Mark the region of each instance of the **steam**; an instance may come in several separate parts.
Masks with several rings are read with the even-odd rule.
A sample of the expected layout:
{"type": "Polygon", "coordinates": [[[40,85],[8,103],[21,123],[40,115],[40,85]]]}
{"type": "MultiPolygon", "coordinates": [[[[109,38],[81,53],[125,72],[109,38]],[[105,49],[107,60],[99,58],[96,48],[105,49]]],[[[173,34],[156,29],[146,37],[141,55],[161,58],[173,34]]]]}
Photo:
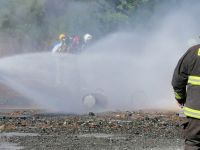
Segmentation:
{"type": "MultiPolygon", "coordinates": [[[[107,97],[107,102],[106,107],[93,110],[94,111],[119,110],[157,109],[163,109],[168,110],[177,109],[175,102],[171,85],[171,80],[174,68],[178,60],[188,47],[187,42],[190,38],[197,37],[199,33],[199,21],[195,18],[199,12],[198,5],[200,2],[194,1],[191,3],[182,0],[179,6],[170,7],[170,10],[163,13],[163,8],[169,8],[169,5],[161,7],[155,14],[147,25],[142,27],[138,27],[134,29],[127,28],[108,35],[93,44],[86,50],[80,54],[69,54],[53,55],[48,52],[24,54],[0,59],[0,66],[1,82],[11,87],[36,103],[42,108],[65,112],[81,113],[89,110],[83,106],[82,97],[87,94],[95,92],[99,90],[107,97]],[[145,27],[151,26],[149,29],[145,27]]],[[[81,7],[74,2],[74,7],[81,7]]]]}

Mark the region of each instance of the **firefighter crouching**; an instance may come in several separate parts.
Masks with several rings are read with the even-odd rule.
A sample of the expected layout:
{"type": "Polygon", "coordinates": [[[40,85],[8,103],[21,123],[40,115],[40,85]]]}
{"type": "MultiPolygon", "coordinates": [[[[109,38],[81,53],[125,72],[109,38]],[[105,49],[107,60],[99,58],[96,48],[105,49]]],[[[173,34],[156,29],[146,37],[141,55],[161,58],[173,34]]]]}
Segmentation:
{"type": "Polygon", "coordinates": [[[200,44],[190,47],[187,51],[180,59],[174,71],[173,77],[172,80],[172,85],[175,93],[175,97],[180,106],[183,107],[184,114],[186,117],[186,121],[182,124],[183,128],[183,133],[185,140],[185,150],[196,150],[200,149],[200,44]]]}

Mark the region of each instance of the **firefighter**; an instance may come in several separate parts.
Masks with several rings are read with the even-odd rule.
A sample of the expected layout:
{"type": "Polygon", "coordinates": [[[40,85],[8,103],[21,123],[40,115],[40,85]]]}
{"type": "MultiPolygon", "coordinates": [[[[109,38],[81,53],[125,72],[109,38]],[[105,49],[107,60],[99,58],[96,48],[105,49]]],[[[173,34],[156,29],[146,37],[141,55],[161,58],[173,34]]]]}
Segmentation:
{"type": "Polygon", "coordinates": [[[195,150],[200,149],[200,44],[193,46],[187,50],[187,51],[180,59],[174,71],[173,77],[172,80],[172,85],[174,90],[175,96],[175,98],[180,106],[183,108],[184,115],[186,116],[184,123],[182,125],[183,129],[183,133],[185,140],[185,150],[195,150]]]}
{"type": "Polygon", "coordinates": [[[78,53],[80,51],[81,45],[80,36],[79,35],[76,35],[72,36],[70,44],[70,51],[73,53],[78,53]]]}
{"type": "Polygon", "coordinates": [[[65,34],[60,34],[59,37],[59,42],[58,42],[55,44],[54,45],[52,51],[52,53],[60,53],[68,51],[67,50],[66,38],[65,34]]]}
{"type": "Polygon", "coordinates": [[[88,46],[91,42],[93,38],[93,36],[91,34],[87,33],[85,34],[84,34],[83,38],[83,42],[82,49],[84,49],[88,47],[88,46]]]}

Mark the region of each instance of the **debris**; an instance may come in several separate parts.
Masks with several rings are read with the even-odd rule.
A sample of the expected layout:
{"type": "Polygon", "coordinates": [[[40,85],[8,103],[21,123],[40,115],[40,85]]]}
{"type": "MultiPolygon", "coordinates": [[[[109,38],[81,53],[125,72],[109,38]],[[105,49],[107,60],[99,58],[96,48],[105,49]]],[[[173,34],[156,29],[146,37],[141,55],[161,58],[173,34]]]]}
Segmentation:
{"type": "MultiPolygon", "coordinates": [[[[48,113],[40,113],[32,115],[28,113],[25,114],[30,115],[26,119],[18,116],[23,116],[25,113],[19,112],[14,115],[14,113],[0,114],[5,117],[0,119],[0,132],[12,132],[35,133],[40,135],[40,138],[34,137],[27,138],[19,137],[14,137],[7,139],[9,143],[14,141],[21,144],[21,146],[29,147],[26,149],[31,149],[28,145],[32,145],[32,148],[41,149],[41,147],[36,147],[36,145],[49,146],[54,147],[51,149],[57,149],[56,145],[60,145],[65,146],[60,149],[82,149],[85,143],[90,146],[85,149],[93,149],[94,147],[98,147],[98,143],[102,142],[97,149],[112,149],[105,146],[117,146],[113,148],[114,149],[134,149],[133,145],[134,146],[139,146],[142,139],[146,142],[149,138],[154,140],[151,145],[157,146],[156,142],[162,139],[175,139],[176,143],[181,143],[181,134],[179,124],[181,118],[174,113],[140,112],[131,112],[127,111],[123,112],[108,112],[95,114],[94,112],[90,112],[85,115],[54,114],[48,113]],[[110,137],[100,137],[108,140],[100,140],[99,137],[92,137],[90,138],[78,136],[76,135],[87,134],[104,134],[113,135],[110,137]],[[81,147],[73,147],[72,144],[77,145],[81,147]],[[127,147],[127,144],[131,145],[133,147],[127,147]]],[[[137,149],[142,149],[148,146],[150,142],[137,149]]],[[[165,143],[166,141],[162,142],[165,143]]]]}
{"type": "Polygon", "coordinates": [[[5,124],[1,125],[0,126],[0,132],[3,132],[5,129],[5,124]]]}
{"type": "Polygon", "coordinates": [[[88,115],[91,116],[95,116],[95,113],[91,112],[89,112],[88,115]]]}

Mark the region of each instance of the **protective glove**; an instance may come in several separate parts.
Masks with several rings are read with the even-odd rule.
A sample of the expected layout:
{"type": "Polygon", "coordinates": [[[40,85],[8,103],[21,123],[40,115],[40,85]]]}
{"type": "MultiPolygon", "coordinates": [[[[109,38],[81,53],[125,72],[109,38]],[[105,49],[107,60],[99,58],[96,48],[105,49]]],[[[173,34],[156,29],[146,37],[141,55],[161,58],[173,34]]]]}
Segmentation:
{"type": "Polygon", "coordinates": [[[176,99],[178,103],[180,106],[184,106],[184,105],[186,101],[186,99],[176,99]]]}

